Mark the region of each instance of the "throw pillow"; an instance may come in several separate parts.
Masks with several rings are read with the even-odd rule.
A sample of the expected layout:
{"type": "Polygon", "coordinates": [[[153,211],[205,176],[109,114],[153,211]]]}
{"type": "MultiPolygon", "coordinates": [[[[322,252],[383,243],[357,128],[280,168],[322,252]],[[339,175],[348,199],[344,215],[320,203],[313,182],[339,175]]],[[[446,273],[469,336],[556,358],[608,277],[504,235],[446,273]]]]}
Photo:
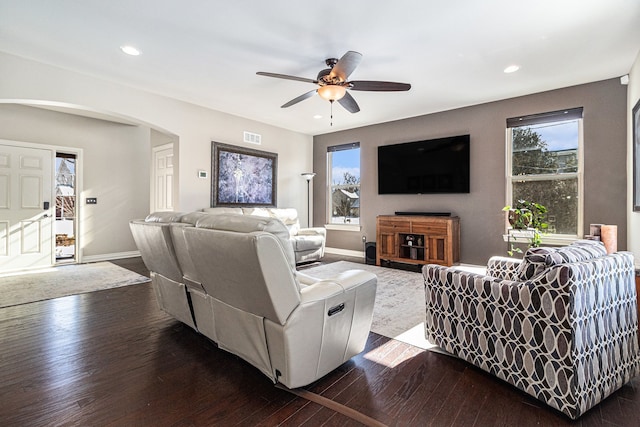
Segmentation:
{"type": "Polygon", "coordinates": [[[547,267],[546,262],[547,256],[555,251],[555,248],[543,247],[537,247],[535,248],[529,248],[524,255],[523,260],[518,267],[516,274],[517,279],[520,281],[524,281],[529,280],[543,272],[547,267]]]}
{"type": "Polygon", "coordinates": [[[568,246],[557,248],[554,252],[549,254],[545,262],[548,267],[559,264],[579,262],[607,255],[606,249],[602,243],[595,241],[582,240],[573,243],[568,246]]]}
{"type": "Polygon", "coordinates": [[[607,254],[606,249],[601,242],[588,240],[579,240],[568,246],[555,248],[545,247],[531,248],[527,250],[520,265],[519,265],[516,276],[518,280],[523,281],[529,280],[544,272],[548,268],[560,264],[578,262],[600,257],[607,254]]]}

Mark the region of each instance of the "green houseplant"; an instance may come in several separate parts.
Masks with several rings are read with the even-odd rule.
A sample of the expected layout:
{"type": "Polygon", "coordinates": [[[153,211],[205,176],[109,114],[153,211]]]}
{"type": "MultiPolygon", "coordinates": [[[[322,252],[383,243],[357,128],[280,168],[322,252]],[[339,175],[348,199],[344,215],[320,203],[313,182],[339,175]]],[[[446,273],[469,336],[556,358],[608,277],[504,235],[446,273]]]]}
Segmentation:
{"type": "MultiPolygon", "coordinates": [[[[548,224],[546,221],[547,208],[543,205],[535,202],[519,199],[513,206],[508,205],[503,208],[503,211],[507,212],[509,223],[513,229],[522,230],[527,230],[532,232],[529,243],[529,247],[539,247],[542,239],[542,233],[548,229],[548,224]]],[[[512,246],[508,252],[510,256],[515,252],[521,253],[522,249],[512,246]]]]}

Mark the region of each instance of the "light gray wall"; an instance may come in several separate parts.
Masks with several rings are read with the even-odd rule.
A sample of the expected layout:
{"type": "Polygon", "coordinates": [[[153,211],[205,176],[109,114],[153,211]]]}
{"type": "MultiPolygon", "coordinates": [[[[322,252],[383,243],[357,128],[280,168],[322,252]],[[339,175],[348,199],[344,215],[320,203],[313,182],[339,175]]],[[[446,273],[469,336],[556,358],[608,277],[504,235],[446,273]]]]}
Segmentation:
{"type": "MultiPolygon", "coordinates": [[[[312,169],[312,137],[262,123],[154,94],[134,88],[1,52],[0,65],[3,74],[0,80],[0,104],[26,104],[48,105],[120,118],[139,125],[131,128],[145,131],[144,143],[125,149],[144,150],[144,157],[137,161],[140,177],[119,183],[126,193],[132,185],[138,192],[138,182],[144,183],[144,191],[131,196],[137,206],[138,200],[144,200],[144,212],[139,212],[130,205],[121,211],[119,227],[126,227],[129,219],[144,217],[149,211],[150,144],[160,144],[167,135],[174,137],[176,162],[174,176],[176,180],[175,203],[176,210],[189,211],[209,206],[212,180],[198,178],[198,170],[211,170],[211,142],[216,141],[278,153],[277,206],[297,208],[303,225],[307,222],[307,204],[306,181],[299,175],[312,169]],[[243,130],[262,134],[262,145],[257,146],[243,142],[243,130]]],[[[86,247],[86,254],[109,256],[135,249],[130,234],[121,239],[107,228],[117,216],[95,222],[96,228],[87,231],[86,245],[105,245],[104,233],[110,235],[109,247],[99,246],[86,247]]],[[[75,132],[73,120],[60,119],[60,124],[67,123],[70,128],[57,127],[45,139],[45,132],[37,133],[40,122],[31,119],[20,129],[11,130],[11,122],[7,115],[2,124],[9,123],[9,128],[0,131],[0,135],[11,133],[10,139],[25,141],[38,139],[53,144],[52,134],[58,133],[62,142],[75,132]],[[41,135],[36,139],[32,133],[41,135]]],[[[102,161],[98,168],[111,158],[93,144],[87,144],[87,158],[94,155],[102,161]]],[[[112,182],[109,178],[94,184],[93,189],[102,194],[113,189],[112,182]]],[[[95,137],[102,141],[105,147],[115,143],[107,138],[95,137]]],[[[101,196],[97,194],[99,198],[98,211],[102,212],[101,196]]]]}
{"type": "Polygon", "coordinates": [[[306,135],[137,89],[8,54],[0,51],[0,66],[2,73],[0,80],[0,103],[21,101],[43,103],[51,103],[81,110],[93,111],[127,119],[163,133],[177,136],[177,157],[179,173],[175,204],[177,210],[189,211],[208,206],[210,202],[210,179],[199,179],[197,171],[211,169],[211,141],[215,141],[278,153],[277,206],[296,208],[305,225],[307,216],[306,182],[299,174],[309,171],[312,166],[312,136],[306,135]],[[255,132],[262,135],[262,144],[257,146],[243,142],[243,131],[255,132]]]}
{"type": "Polygon", "coordinates": [[[361,232],[328,230],[327,247],[362,251],[362,235],[369,241],[375,241],[375,220],[377,215],[392,214],[396,211],[448,211],[461,218],[461,261],[465,263],[484,264],[491,255],[506,255],[506,245],[501,238],[504,231],[505,180],[506,118],[574,107],[584,107],[584,158],[585,172],[584,223],[587,230],[590,223],[618,224],[618,249],[626,249],[626,175],[625,171],[627,142],[626,87],[620,84],[619,79],[603,81],[392,122],[318,136],[314,137],[313,159],[316,176],[314,180],[314,224],[326,223],[326,147],[359,140],[361,149],[361,232]],[[471,134],[471,190],[469,194],[445,195],[377,195],[377,146],[459,134],[471,134]]]}
{"type": "Polygon", "coordinates": [[[129,219],[146,217],[149,209],[150,143],[150,131],[148,127],[124,125],[115,123],[13,104],[0,104],[0,139],[82,149],[82,193],[77,196],[81,227],[78,241],[84,258],[108,254],[118,254],[136,250],[128,224],[129,219]],[[84,200],[88,197],[97,197],[97,205],[85,205],[84,200]]]}

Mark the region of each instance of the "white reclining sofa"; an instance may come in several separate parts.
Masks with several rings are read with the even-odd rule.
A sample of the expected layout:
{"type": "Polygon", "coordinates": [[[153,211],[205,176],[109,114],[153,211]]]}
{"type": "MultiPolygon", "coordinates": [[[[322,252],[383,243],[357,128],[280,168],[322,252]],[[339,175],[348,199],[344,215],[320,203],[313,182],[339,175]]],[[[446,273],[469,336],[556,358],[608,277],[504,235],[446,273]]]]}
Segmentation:
{"type": "Polygon", "coordinates": [[[225,213],[229,213],[249,215],[276,218],[283,222],[289,232],[295,258],[296,264],[319,260],[323,257],[324,253],[326,238],[326,230],[322,227],[301,228],[298,216],[297,210],[293,208],[264,208],[260,207],[252,208],[226,207],[216,207],[212,208],[203,208],[203,212],[214,214],[225,213]]]}
{"type": "Polygon", "coordinates": [[[223,213],[213,215],[205,212],[194,212],[186,215],[163,212],[149,215],[145,220],[131,221],[130,227],[145,264],[151,272],[152,282],[160,308],[214,341],[221,348],[239,356],[256,367],[273,381],[291,388],[304,386],[324,376],[363,350],[371,325],[377,280],[374,274],[360,270],[347,271],[332,279],[318,280],[297,272],[289,231],[282,221],[275,218],[223,213]]]}

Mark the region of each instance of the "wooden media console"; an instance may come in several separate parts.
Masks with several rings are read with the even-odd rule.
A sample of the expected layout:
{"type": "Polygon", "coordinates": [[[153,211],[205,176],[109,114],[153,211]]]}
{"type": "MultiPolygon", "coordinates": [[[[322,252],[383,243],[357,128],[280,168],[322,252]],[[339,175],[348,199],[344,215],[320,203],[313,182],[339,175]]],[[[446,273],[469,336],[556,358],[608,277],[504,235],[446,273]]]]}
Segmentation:
{"type": "Polygon", "coordinates": [[[392,262],[399,262],[413,264],[437,264],[450,266],[460,261],[460,230],[459,217],[451,216],[419,216],[397,215],[381,215],[377,217],[376,240],[376,265],[380,266],[392,262]]]}

